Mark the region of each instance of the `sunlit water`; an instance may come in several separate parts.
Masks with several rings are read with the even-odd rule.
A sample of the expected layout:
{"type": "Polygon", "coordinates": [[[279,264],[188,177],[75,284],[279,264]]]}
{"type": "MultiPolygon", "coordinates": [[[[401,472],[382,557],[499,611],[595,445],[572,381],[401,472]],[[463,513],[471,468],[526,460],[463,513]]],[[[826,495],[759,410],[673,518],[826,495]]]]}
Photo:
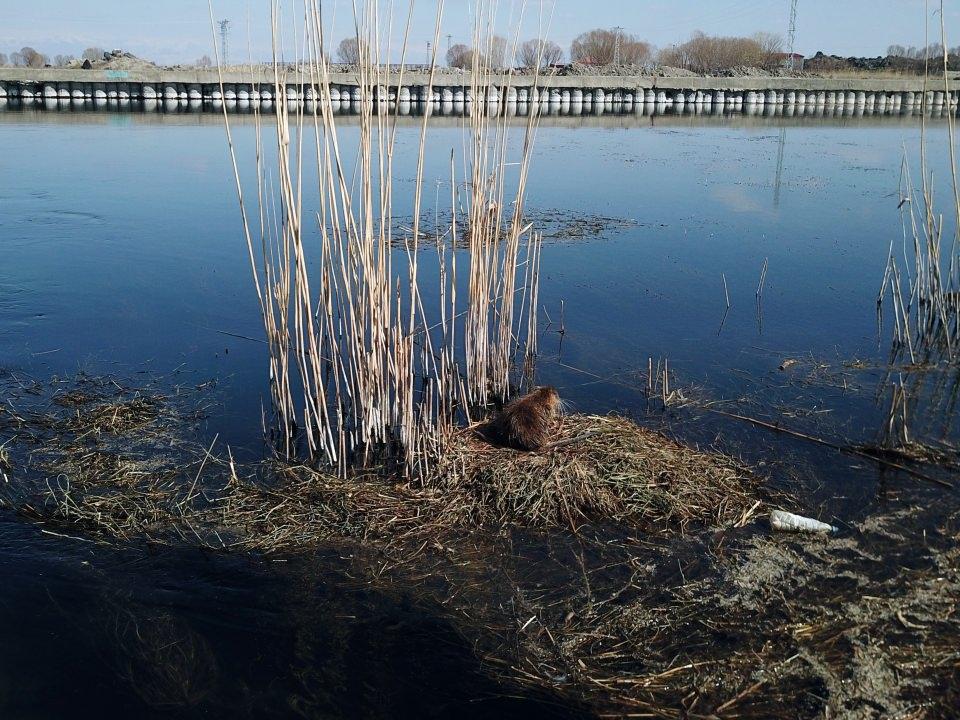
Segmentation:
{"type": "MultiPolygon", "coordinates": [[[[527,207],[548,231],[542,259],[539,382],[554,384],[579,412],[644,414],[647,359],[669,359],[675,385],[707,401],[760,394],[765,403],[791,402],[829,416],[832,429],[862,439],[876,437],[884,413],[874,397],[837,388],[784,388],[778,366],[789,357],[841,365],[848,360],[884,361],[887,335],[878,343],[876,300],[891,239],[899,242],[898,185],[902,158],[916,158],[921,130],[917,119],[632,117],[545,120],[538,133],[527,207]]],[[[183,643],[214,678],[195,677],[190,702],[176,707],[181,716],[207,716],[211,708],[243,716],[490,716],[555,712],[533,699],[495,699],[495,686],[478,671],[470,649],[436,609],[355,587],[335,552],[280,570],[242,559],[207,559],[195,553],[112,551],[40,533],[10,516],[0,515],[0,628],[0,717],[162,716],[179,680],[147,673],[155,647],[183,643]]],[[[249,456],[260,454],[260,416],[267,396],[265,352],[222,128],[217,116],[76,113],[0,112],[0,365],[43,378],[84,370],[122,375],[184,373],[187,382],[217,381],[217,399],[206,421],[207,434],[249,456]]],[[[853,515],[874,497],[877,469],[791,445],[806,481],[835,512],[853,515]]],[[[720,444],[758,463],[781,461],[782,444],[733,423],[706,417],[701,425],[674,427],[681,437],[720,444]]],[[[458,121],[447,121],[430,131],[426,195],[449,198],[449,155],[464,142],[458,121]]],[[[397,137],[398,209],[411,195],[419,124],[410,122],[397,137]]],[[[929,130],[934,178],[948,178],[945,131],[939,123],[929,130]]],[[[253,126],[238,119],[234,130],[242,164],[253,162],[253,126]]],[[[356,128],[347,124],[342,132],[348,147],[356,143],[356,128]]]]}

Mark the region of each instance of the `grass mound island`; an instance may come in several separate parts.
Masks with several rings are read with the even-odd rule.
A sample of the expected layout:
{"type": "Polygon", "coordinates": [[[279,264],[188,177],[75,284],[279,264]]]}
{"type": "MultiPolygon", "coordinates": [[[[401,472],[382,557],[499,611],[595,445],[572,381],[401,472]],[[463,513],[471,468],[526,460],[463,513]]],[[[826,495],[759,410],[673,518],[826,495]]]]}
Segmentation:
{"type": "Polygon", "coordinates": [[[81,376],[44,385],[21,383],[23,405],[12,399],[0,417],[9,476],[5,502],[38,521],[75,524],[105,539],[185,540],[220,549],[235,547],[264,552],[293,550],[331,539],[359,538],[389,544],[474,529],[495,530],[505,525],[576,530],[583,523],[624,522],[660,532],[684,532],[690,523],[724,526],[743,523],[757,509],[760,481],[732,458],[687,447],[621,416],[567,415],[558,422],[555,441],[541,452],[523,452],[490,444],[477,425],[455,431],[443,459],[430,477],[407,481],[378,468],[354,471],[343,477],[325,469],[273,460],[240,466],[231,455],[192,442],[203,408],[189,406],[196,393],[179,388],[175,396],[150,387],[130,388],[112,379],[81,376]]]}

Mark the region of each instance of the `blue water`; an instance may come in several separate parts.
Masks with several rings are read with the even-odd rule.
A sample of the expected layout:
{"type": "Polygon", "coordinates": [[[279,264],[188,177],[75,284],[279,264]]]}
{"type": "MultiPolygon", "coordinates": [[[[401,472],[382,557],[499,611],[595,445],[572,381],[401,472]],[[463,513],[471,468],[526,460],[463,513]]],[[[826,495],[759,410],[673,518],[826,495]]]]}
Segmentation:
{"type": "MultiPolygon", "coordinates": [[[[542,256],[539,382],[554,384],[578,411],[645,413],[642,378],[649,360],[669,359],[676,385],[710,401],[747,396],[771,406],[783,400],[826,411],[828,429],[873,439],[884,415],[872,394],[815,385],[787,386],[778,367],[785,358],[808,358],[837,367],[852,359],[881,363],[886,357],[886,335],[878,335],[875,303],[891,240],[900,241],[898,180],[902,158],[918,156],[920,125],[898,119],[662,118],[545,121],[538,133],[527,198],[530,215],[563,227],[581,217],[602,218],[595,236],[547,239],[542,256]],[[767,268],[760,306],[756,296],[764,263],[767,268]],[[724,277],[732,306],[726,314],[724,277]]],[[[153,639],[125,646],[133,621],[195,647],[199,701],[177,707],[184,716],[377,716],[522,715],[554,712],[535,698],[471,703],[497,694],[439,610],[351,587],[333,560],[317,560],[328,583],[301,588],[298,573],[279,572],[248,561],[100,549],[44,534],[10,517],[0,516],[0,564],[5,588],[0,608],[0,685],[0,716],[17,718],[165,716],[155,696],[134,689],[153,639]],[[321,693],[303,678],[299,664],[318,671],[321,693]],[[61,693],[57,678],[75,671],[80,678],[61,693]],[[303,617],[287,617],[286,607],[302,609],[303,617]],[[100,695],[114,708],[101,715],[100,695]]],[[[187,373],[191,382],[216,381],[217,400],[206,421],[207,434],[251,457],[261,453],[260,414],[267,397],[265,347],[245,250],[223,130],[217,116],[0,112],[0,365],[42,378],[84,370],[121,375],[187,373]]],[[[754,462],[773,462],[794,452],[823,504],[860,507],[872,497],[877,469],[782,443],[710,417],[674,429],[683,437],[735,447],[754,462]]],[[[426,187],[449,182],[449,153],[463,144],[463,130],[452,120],[430,131],[426,187]]],[[[419,125],[412,122],[399,129],[396,176],[413,177],[419,125]]],[[[945,129],[930,128],[930,166],[935,178],[948,178],[945,129]]],[[[240,118],[233,127],[246,181],[252,160],[253,126],[240,118]]],[[[347,148],[356,143],[356,127],[346,126],[342,138],[347,148]]],[[[401,208],[413,189],[400,182],[396,204],[401,208]]]]}

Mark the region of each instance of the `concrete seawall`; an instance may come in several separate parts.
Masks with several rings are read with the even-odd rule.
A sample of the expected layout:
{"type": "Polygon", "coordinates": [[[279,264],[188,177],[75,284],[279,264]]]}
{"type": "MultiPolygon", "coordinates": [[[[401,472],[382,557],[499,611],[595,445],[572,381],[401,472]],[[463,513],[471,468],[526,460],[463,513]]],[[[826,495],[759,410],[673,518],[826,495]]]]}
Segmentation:
{"type": "MultiPolygon", "coordinates": [[[[942,78],[930,80],[925,87],[923,78],[891,79],[760,78],[565,76],[534,76],[520,75],[494,77],[481,97],[473,97],[468,74],[438,72],[432,85],[426,72],[393,72],[371,93],[374,100],[415,104],[436,103],[569,104],[585,108],[640,105],[720,107],[736,110],[765,107],[862,107],[872,112],[907,114],[958,108],[958,90],[945,91],[942,78]]],[[[279,91],[289,100],[310,102],[325,97],[321,88],[297,71],[287,71],[279,86],[275,84],[272,70],[257,68],[252,71],[224,73],[222,87],[215,70],[166,71],[124,71],[0,68],[0,98],[27,104],[45,100],[102,101],[272,102],[279,91]]],[[[330,75],[329,90],[331,101],[352,103],[362,101],[361,80],[356,73],[337,72],[330,75]]]]}

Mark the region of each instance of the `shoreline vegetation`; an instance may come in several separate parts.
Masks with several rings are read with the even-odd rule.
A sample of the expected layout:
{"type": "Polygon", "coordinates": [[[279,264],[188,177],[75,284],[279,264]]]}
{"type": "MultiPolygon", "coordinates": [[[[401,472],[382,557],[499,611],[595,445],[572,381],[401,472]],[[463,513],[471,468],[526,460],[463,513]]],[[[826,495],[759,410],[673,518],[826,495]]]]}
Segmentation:
{"type": "MultiPolygon", "coordinates": [[[[429,115],[422,118],[409,228],[395,226],[393,163],[398,116],[380,90],[393,75],[381,62],[397,39],[381,36],[380,5],[362,2],[355,37],[362,104],[356,157],[345,157],[329,102],[289,108],[282,88],[287,68],[274,52],[275,109],[265,116],[255,109],[256,143],[253,171],[234,148],[229,114],[224,119],[250,270],[263,322],[271,409],[265,422],[272,457],[238,462],[229,448],[197,445],[207,388],[83,375],[41,382],[17,371],[0,370],[0,504],[48,533],[85,542],[164,544],[289,559],[321,546],[349,548],[369,560],[360,575],[370,585],[406,588],[449,612],[490,673],[601,717],[717,718],[810,717],[950,717],[960,702],[960,516],[954,484],[960,453],[954,445],[926,443],[912,419],[940,401],[943,389],[915,390],[902,366],[955,376],[959,271],[955,239],[943,274],[943,229],[922,164],[923,187],[904,186],[904,253],[892,251],[878,304],[879,317],[889,291],[895,319],[894,354],[875,390],[888,405],[887,427],[875,445],[862,438],[829,440],[810,429],[785,434],[881,467],[882,482],[897,486],[879,512],[835,521],[837,533],[773,535],[765,518],[778,509],[824,515],[774,475],[778,461],[752,468],[719,439],[698,445],[625,417],[572,414],[558,418],[550,445],[533,454],[493,445],[478,431],[488,416],[513,396],[536,386],[539,272],[544,231],[525,214],[525,187],[538,127],[537,111],[518,129],[476,102],[463,122],[463,150],[450,155],[449,215],[428,230],[420,217],[429,115]],[[424,278],[437,283],[438,307],[425,307],[424,278]],[[276,145],[276,165],[264,164],[266,142],[276,145]],[[905,485],[903,478],[929,476],[935,483],[905,485]]],[[[785,422],[807,422],[796,407],[768,422],[746,414],[747,400],[718,401],[675,382],[668,367],[649,360],[647,401],[677,423],[688,412],[751,423],[755,432],[785,433],[785,422]]],[[[478,5],[468,82],[475,97],[484,96],[496,75],[492,4],[478,5]]],[[[329,99],[329,45],[317,2],[305,4],[301,66],[329,99]]],[[[875,371],[850,362],[841,370],[787,358],[778,369],[785,382],[855,391],[840,374],[875,371]]],[[[443,3],[439,4],[430,75],[435,78],[443,3]]],[[[766,262],[756,296],[760,314],[766,262]]],[[[954,198],[960,226],[960,196],[954,176],[954,198]]]]}
{"type": "MultiPolygon", "coordinates": [[[[773,535],[765,519],[771,508],[805,509],[783,486],[726,454],[694,449],[621,417],[564,416],[557,446],[539,454],[492,447],[467,427],[454,438],[442,484],[430,486],[367,467],[345,476],[281,459],[239,462],[215,440],[206,448],[195,442],[210,390],[164,378],[138,385],[87,375],[42,382],[9,370],[0,375],[6,400],[0,412],[1,505],[52,535],[98,543],[152,543],[291,560],[315,548],[338,547],[358,557],[360,578],[378,588],[402,588],[449,611],[491,673],[601,715],[639,713],[655,717],[811,717],[829,707],[836,717],[858,717],[899,712],[924,717],[950,717],[960,676],[960,620],[952,610],[960,594],[960,513],[955,502],[912,502],[910,493],[878,513],[842,523],[833,536],[773,535]]],[[[835,382],[833,375],[801,363],[791,366],[801,384],[835,382]]],[[[691,388],[675,388],[685,408],[712,403],[691,388]]],[[[931,472],[943,460],[912,460],[931,472]]],[[[843,373],[873,371],[845,364],[843,373]]]]}

